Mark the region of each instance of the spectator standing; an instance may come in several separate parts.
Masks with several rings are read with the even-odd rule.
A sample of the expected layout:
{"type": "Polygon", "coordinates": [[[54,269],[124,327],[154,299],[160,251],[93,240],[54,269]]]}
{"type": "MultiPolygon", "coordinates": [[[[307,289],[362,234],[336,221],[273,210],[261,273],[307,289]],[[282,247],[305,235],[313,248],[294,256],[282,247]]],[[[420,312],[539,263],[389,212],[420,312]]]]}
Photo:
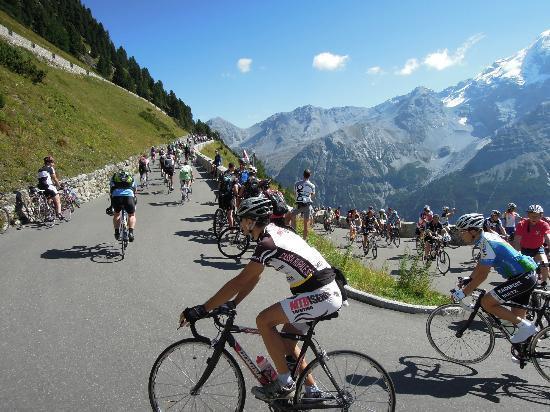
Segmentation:
{"type": "Polygon", "coordinates": [[[296,198],[296,207],[291,211],[290,216],[292,227],[296,229],[296,216],[302,213],[304,220],[303,238],[307,241],[308,231],[308,226],[309,224],[312,199],[315,195],[315,185],[310,181],[311,171],[307,168],[303,173],[303,179],[296,182],[294,187],[296,198]]]}

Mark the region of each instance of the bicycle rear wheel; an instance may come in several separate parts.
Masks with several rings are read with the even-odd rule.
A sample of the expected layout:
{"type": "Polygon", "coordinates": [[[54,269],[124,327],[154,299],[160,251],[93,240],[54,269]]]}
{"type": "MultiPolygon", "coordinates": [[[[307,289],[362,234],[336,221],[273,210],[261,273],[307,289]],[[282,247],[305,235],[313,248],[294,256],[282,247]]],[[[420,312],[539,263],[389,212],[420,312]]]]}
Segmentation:
{"type": "Polygon", "coordinates": [[[150,372],[148,388],[150,403],[153,411],[161,411],[172,410],[176,411],[199,410],[212,410],[242,411],[245,403],[245,382],[241,371],[236,361],[227,350],[223,350],[216,367],[198,393],[194,395],[190,393],[195,384],[201,377],[214,351],[209,343],[192,338],[182,340],[171,345],[162,352],[156,360],[150,372]]]}
{"type": "Polygon", "coordinates": [[[229,258],[234,258],[236,259],[240,257],[245,253],[248,248],[250,241],[249,237],[244,235],[239,228],[235,227],[228,227],[221,232],[218,238],[218,248],[223,255],[229,258]]]}
{"type": "Polygon", "coordinates": [[[442,250],[436,255],[436,266],[439,272],[443,275],[444,275],[449,271],[450,267],[450,258],[447,252],[446,252],[442,250]]]}
{"type": "Polygon", "coordinates": [[[215,213],[214,215],[213,226],[213,231],[216,236],[217,236],[221,233],[223,229],[227,224],[227,213],[224,209],[218,208],[215,213]]]}
{"type": "Polygon", "coordinates": [[[4,208],[0,208],[0,234],[2,234],[6,232],[9,228],[10,224],[10,220],[8,211],[4,208]]]}
{"type": "Polygon", "coordinates": [[[374,240],[372,241],[371,252],[374,260],[375,259],[377,258],[377,251],[378,247],[376,241],[374,240]]]}
{"type": "Polygon", "coordinates": [[[395,411],[395,391],[393,383],[389,375],[379,363],[370,357],[359,352],[347,350],[328,352],[325,362],[326,368],[322,366],[319,359],[314,359],[301,374],[297,382],[294,404],[305,404],[314,410],[316,405],[329,410],[358,410],[381,411],[395,411]],[[313,373],[318,388],[323,392],[324,396],[322,401],[315,402],[315,398],[307,398],[305,390],[305,379],[309,373],[313,373]]]}
{"type": "Polygon", "coordinates": [[[400,233],[398,229],[395,229],[392,235],[393,235],[393,242],[396,247],[399,247],[400,245],[400,233]]]}
{"type": "Polygon", "coordinates": [[[547,326],[536,334],[531,340],[529,351],[531,359],[535,367],[541,376],[550,382],[550,326],[547,326]]]}
{"type": "Polygon", "coordinates": [[[426,327],[426,333],[432,347],[441,355],[445,358],[452,361],[465,364],[470,363],[477,363],[487,358],[493,350],[495,342],[495,334],[493,329],[486,317],[478,311],[471,323],[459,338],[456,333],[463,328],[472,313],[459,304],[446,304],[439,307],[432,311],[427,320],[426,327]]]}

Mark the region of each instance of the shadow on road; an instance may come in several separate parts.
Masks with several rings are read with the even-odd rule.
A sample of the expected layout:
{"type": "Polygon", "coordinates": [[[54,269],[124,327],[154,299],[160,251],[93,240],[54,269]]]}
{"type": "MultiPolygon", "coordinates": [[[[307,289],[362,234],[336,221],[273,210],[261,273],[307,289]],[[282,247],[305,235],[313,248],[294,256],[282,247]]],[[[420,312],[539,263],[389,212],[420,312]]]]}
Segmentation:
{"type": "Polygon", "coordinates": [[[182,230],[184,231],[180,231],[173,233],[177,236],[188,238],[189,241],[205,244],[212,244],[216,243],[216,239],[213,233],[207,231],[195,230],[186,230],[188,231],[182,230]]]}
{"type": "Polygon", "coordinates": [[[526,380],[510,374],[503,374],[490,379],[483,377],[477,377],[478,371],[470,366],[463,365],[441,359],[418,356],[406,356],[399,359],[404,368],[400,371],[390,373],[397,393],[403,394],[426,395],[444,399],[455,398],[471,395],[483,398],[494,403],[501,403],[503,397],[512,396],[536,404],[550,406],[550,393],[547,387],[529,384],[526,380]]]}
{"type": "Polygon", "coordinates": [[[180,220],[182,221],[191,222],[202,222],[206,221],[213,220],[213,215],[209,213],[210,214],[204,214],[196,216],[184,218],[180,220]]]}
{"type": "Polygon", "coordinates": [[[154,206],[166,206],[170,207],[175,206],[179,206],[181,202],[177,201],[166,201],[164,202],[149,202],[149,205],[154,206]]]}
{"type": "Polygon", "coordinates": [[[193,262],[198,263],[202,266],[207,266],[219,269],[226,270],[236,270],[241,269],[246,265],[243,263],[241,263],[241,260],[232,260],[219,256],[213,257],[205,256],[201,254],[199,259],[195,259],[193,262]]]}
{"type": "Polygon", "coordinates": [[[41,254],[41,258],[46,259],[89,259],[96,263],[113,263],[122,260],[119,250],[108,244],[102,243],[94,246],[76,245],[69,249],[51,249],[41,254]]]}

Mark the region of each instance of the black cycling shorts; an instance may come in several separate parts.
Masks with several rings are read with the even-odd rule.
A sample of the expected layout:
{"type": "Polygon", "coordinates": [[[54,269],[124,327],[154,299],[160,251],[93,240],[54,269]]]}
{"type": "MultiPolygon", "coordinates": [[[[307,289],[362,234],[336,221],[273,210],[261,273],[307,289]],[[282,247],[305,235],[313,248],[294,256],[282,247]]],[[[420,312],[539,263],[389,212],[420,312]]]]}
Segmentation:
{"type": "Polygon", "coordinates": [[[130,196],[114,196],[111,200],[111,205],[115,212],[118,213],[124,208],[128,214],[135,214],[135,202],[134,197],[130,196]]]}
{"type": "Polygon", "coordinates": [[[543,246],[538,247],[540,248],[531,248],[533,249],[527,248],[522,248],[521,250],[521,254],[532,257],[534,257],[539,254],[545,254],[545,251],[543,246]]]}
{"type": "Polygon", "coordinates": [[[220,208],[226,210],[234,209],[233,201],[233,197],[231,194],[227,195],[228,194],[221,194],[218,199],[220,208]]]}
{"type": "Polygon", "coordinates": [[[375,230],[374,226],[363,226],[362,229],[362,233],[363,235],[367,235],[372,232],[376,231],[375,230]]]}
{"type": "Polygon", "coordinates": [[[165,172],[168,176],[172,177],[174,173],[174,168],[172,167],[168,168],[165,168],[165,172]]]}
{"type": "Polygon", "coordinates": [[[537,276],[534,271],[522,274],[509,279],[489,292],[495,299],[501,303],[507,302],[512,302],[523,305],[527,305],[528,304],[531,293],[535,287],[537,282],[537,276]]]}

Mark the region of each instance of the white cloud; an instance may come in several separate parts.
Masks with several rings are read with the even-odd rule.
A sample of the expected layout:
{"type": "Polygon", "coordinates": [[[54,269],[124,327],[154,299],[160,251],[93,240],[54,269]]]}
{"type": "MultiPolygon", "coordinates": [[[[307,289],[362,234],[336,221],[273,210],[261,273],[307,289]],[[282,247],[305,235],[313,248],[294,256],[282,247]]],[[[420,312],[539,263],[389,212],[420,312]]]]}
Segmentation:
{"type": "Polygon", "coordinates": [[[240,72],[242,73],[246,73],[250,71],[251,69],[252,59],[248,58],[240,58],[237,63],[237,66],[240,72]]]}
{"type": "Polygon", "coordinates": [[[428,54],[424,59],[423,64],[429,67],[440,71],[458,64],[462,63],[469,48],[481,40],[485,36],[482,34],[477,34],[467,39],[452,55],[447,48],[428,54]]]}
{"type": "Polygon", "coordinates": [[[339,69],[344,68],[349,57],[348,55],[339,55],[333,54],[329,52],[324,52],[314,56],[314,57],[312,66],[318,70],[326,70],[331,71],[339,69]]]}
{"type": "Polygon", "coordinates": [[[412,74],[415,71],[420,67],[420,64],[416,58],[411,58],[406,61],[406,62],[403,68],[400,69],[395,72],[395,74],[405,76],[412,74]]]}
{"type": "Polygon", "coordinates": [[[370,67],[367,71],[367,74],[371,75],[375,75],[384,74],[384,73],[383,69],[379,66],[372,66],[374,67],[370,67]]]}

